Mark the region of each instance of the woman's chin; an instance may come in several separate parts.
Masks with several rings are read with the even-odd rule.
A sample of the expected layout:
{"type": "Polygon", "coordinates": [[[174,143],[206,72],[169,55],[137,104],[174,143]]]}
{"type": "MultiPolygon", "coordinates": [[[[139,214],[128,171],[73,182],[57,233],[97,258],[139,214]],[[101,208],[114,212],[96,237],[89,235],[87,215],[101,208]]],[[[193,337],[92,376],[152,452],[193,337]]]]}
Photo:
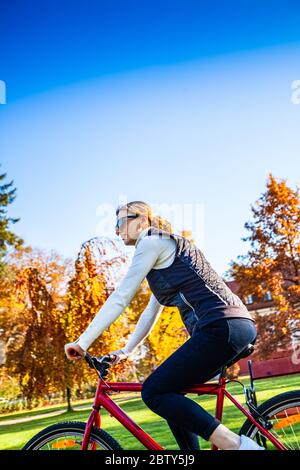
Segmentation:
{"type": "Polygon", "coordinates": [[[123,241],[126,246],[130,246],[135,244],[134,240],[126,238],[122,238],[123,241]]]}

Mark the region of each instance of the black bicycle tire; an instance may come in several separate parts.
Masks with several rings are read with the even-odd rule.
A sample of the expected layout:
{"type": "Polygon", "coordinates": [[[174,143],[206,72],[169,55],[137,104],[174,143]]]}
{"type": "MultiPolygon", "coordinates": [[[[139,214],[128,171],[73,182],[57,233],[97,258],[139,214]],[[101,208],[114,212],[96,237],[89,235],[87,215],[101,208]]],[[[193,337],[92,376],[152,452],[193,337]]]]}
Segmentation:
{"type": "MultiPolygon", "coordinates": [[[[296,391],[284,392],[273,397],[267,400],[258,406],[257,410],[262,416],[266,418],[271,415],[275,414],[276,410],[285,405],[291,405],[300,406],[300,390],[294,390],[296,391]]],[[[258,431],[258,429],[248,418],[243,424],[239,432],[239,435],[244,435],[252,439],[254,439],[258,431]],[[255,429],[256,431],[254,435],[255,429]]],[[[272,432],[272,429],[269,431],[272,432]]]]}
{"type": "MultiPolygon", "coordinates": [[[[72,421],[67,421],[54,424],[45,428],[31,438],[25,445],[21,450],[40,450],[33,447],[35,447],[43,442],[47,436],[50,437],[56,434],[60,431],[64,433],[69,432],[80,432],[83,436],[86,424],[87,423],[82,422],[72,421]]],[[[116,439],[104,430],[100,428],[93,426],[91,433],[91,437],[96,440],[98,439],[98,443],[107,445],[107,448],[104,450],[123,450],[123,449],[116,439]]]]}

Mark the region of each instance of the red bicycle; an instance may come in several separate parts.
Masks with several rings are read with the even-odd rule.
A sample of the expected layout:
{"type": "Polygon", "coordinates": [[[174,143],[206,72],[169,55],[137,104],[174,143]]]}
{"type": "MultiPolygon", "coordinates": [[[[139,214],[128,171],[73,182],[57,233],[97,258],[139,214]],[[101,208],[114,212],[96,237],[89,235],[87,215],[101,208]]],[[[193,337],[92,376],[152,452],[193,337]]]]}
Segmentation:
{"type": "MultiPolygon", "coordinates": [[[[283,393],[273,397],[258,406],[252,370],[252,361],[248,361],[250,380],[250,387],[245,386],[237,380],[226,379],[226,369],[241,358],[249,356],[254,350],[253,345],[249,345],[236,358],[223,367],[217,383],[209,382],[192,386],[183,390],[184,393],[195,393],[199,395],[216,395],[216,418],[222,420],[224,398],[227,397],[247,418],[239,432],[255,440],[267,450],[300,450],[300,390],[283,393]],[[226,384],[230,382],[237,382],[243,387],[246,398],[247,409],[233,397],[226,388],[226,384]]],[[[141,392],[142,383],[112,382],[105,381],[110,366],[111,356],[94,357],[86,353],[85,360],[97,373],[99,379],[93,406],[87,423],[81,422],[61,422],[46,428],[37,434],[24,446],[22,450],[123,450],[120,444],[111,435],[101,428],[100,409],[104,408],[143,444],[148,450],[166,450],[148,434],[135,422],[108,396],[117,392],[141,392]]],[[[218,450],[212,444],[211,450],[218,450]]]]}

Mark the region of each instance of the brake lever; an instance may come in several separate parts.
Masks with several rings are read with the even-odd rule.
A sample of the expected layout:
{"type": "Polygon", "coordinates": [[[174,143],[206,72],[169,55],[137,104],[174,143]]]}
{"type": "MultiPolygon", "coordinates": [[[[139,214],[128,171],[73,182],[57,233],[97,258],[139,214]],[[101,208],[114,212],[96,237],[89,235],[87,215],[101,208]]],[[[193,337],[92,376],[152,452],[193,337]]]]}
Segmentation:
{"type": "Polygon", "coordinates": [[[84,357],[84,358],[88,364],[90,366],[88,367],[95,368],[94,365],[93,360],[93,356],[92,356],[87,352],[85,352],[84,357]]]}
{"type": "Polygon", "coordinates": [[[86,361],[90,367],[95,369],[97,373],[98,376],[104,379],[107,375],[109,370],[109,368],[111,365],[112,357],[109,355],[105,355],[100,358],[102,359],[100,359],[95,356],[91,356],[87,351],[84,356],[84,357],[86,361]]]}

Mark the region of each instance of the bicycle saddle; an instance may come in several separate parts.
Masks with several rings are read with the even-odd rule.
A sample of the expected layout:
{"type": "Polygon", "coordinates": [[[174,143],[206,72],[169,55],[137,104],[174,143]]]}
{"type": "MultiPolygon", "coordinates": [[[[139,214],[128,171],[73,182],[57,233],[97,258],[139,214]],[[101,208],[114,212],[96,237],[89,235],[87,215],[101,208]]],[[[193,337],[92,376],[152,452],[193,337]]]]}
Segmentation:
{"type": "Polygon", "coordinates": [[[253,353],[254,349],[254,343],[249,343],[241,352],[227,363],[224,365],[227,367],[229,367],[242,358],[243,358],[247,357],[253,353]]]}

